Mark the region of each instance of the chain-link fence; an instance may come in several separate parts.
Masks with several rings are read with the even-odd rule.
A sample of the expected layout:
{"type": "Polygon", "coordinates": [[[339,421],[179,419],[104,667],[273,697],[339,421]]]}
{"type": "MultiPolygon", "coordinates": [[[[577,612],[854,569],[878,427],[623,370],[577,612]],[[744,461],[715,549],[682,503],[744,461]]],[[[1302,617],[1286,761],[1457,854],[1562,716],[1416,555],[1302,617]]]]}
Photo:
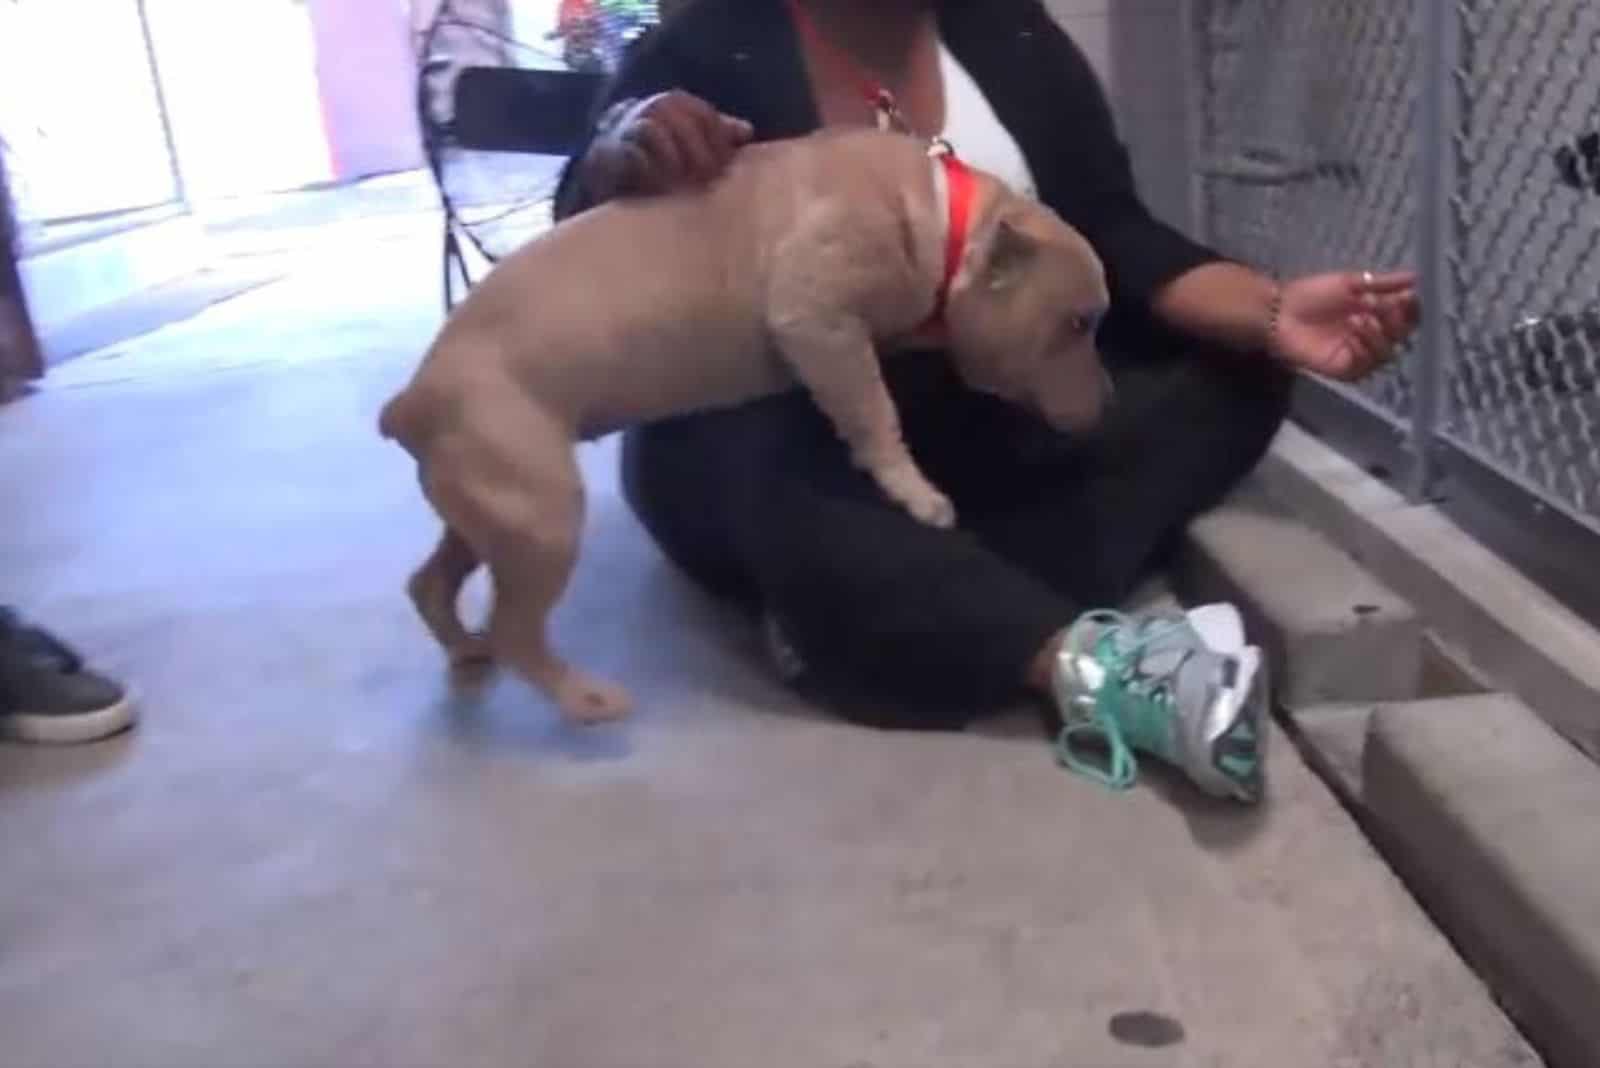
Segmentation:
{"type": "Polygon", "coordinates": [[[1225,252],[1286,273],[1329,267],[1415,266],[1424,272],[1430,324],[1393,370],[1341,395],[1406,432],[1424,473],[1441,450],[1478,463],[1600,533],[1600,3],[1575,0],[1193,0],[1200,91],[1199,202],[1207,238],[1225,252]]]}
{"type": "Polygon", "coordinates": [[[1456,298],[1450,311],[1457,372],[1449,377],[1443,433],[1466,449],[1491,459],[1543,492],[1593,518],[1600,514],[1600,192],[1600,13],[1592,0],[1464,0],[1456,4],[1463,40],[1456,79],[1460,96],[1452,264],[1456,298]]]}

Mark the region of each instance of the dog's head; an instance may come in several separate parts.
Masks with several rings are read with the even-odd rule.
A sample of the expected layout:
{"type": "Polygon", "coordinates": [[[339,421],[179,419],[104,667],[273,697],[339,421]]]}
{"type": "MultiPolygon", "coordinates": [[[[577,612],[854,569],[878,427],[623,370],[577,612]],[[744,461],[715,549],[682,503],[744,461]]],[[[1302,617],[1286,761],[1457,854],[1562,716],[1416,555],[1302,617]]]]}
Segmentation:
{"type": "Polygon", "coordinates": [[[1097,422],[1109,398],[1110,386],[1096,347],[1095,332],[1110,303],[1103,265],[1083,236],[1042,205],[1007,192],[998,205],[979,220],[947,299],[946,324],[952,357],[960,376],[973,388],[1031,408],[1059,431],[1082,431],[1097,422]]]}

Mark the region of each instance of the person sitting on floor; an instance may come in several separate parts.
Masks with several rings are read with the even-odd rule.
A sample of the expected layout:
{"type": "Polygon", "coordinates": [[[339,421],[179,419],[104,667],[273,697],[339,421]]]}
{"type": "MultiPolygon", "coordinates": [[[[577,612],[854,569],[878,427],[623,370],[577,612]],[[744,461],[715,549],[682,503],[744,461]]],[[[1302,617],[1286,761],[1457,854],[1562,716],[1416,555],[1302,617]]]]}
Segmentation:
{"type": "Polygon", "coordinates": [[[634,49],[601,101],[593,134],[565,166],[556,200],[559,219],[619,196],[665,193],[715,179],[740,147],[723,115],[749,121],[757,141],[800,136],[821,127],[890,121],[923,138],[943,137],[965,161],[1040,199],[1086,236],[1107,267],[1114,305],[1098,336],[1117,394],[1099,430],[1069,439],[1017,409],[964,389],[939,353],[892,359],[884,370],[913,454],[958,508],[959,530],[922,526],[877,493],[803,391],[628,431],[622,457],[624,497],[666,555],[705,589],[740,601],[760,616],[781,671],[817,690],[842,715],[881,726],[952,729],[1028,690],[1056,699],[1064,723],[1062,760],[1117,787],[1133,783],[1139,749],[1179,766],[1206,791],[1249,801],[1260,796],[1266,678],[1231,608],[1133,618],[1093,608],[1118,604],[1165,559],[1195,515],[1216,504],[1256,466],[1283,420],[1297,370],[1354,381],[1388,361],[1417,324],[1415,281],[1409,273],[1332,272],[1280,281],[1196,243],[1152,216],[1140,198],[1104,94],[1085,57],[1037,0],[690,0],[634,49]],[[1085,735],[1103,736],[1113,749],[1109,766],[1088,762],[1078,747],[1085,735]]]}

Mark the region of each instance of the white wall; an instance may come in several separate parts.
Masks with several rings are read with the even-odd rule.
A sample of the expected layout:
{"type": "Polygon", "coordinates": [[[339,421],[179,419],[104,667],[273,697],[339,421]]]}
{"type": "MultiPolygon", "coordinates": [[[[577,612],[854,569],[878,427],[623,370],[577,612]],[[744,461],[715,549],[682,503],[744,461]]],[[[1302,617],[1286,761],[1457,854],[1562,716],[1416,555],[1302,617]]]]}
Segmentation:
{"type": "Polygon", "coordinates": [[[417,67],[405,9],[393,0],[310,0],[309,9],[316,54],[315,65],[334,178],[344,180],[419,167],[424,164],[415,108],[417,67]]]}
{"type": "Polygon", "coordinates": [[[31,222],[125,211],[169,202],[177,193],[162,127],[156,89],[135,4],[100,0],[6,0],[0,3],[0,141],[4,141],[19,218],[26,230],[31,222]]]}
{"type": "Polygon", "coordinates": [[[287,0],[148,0],[146,10],[187,194],[193,201],[295,188],[333,178],[316,71],[316,47],[307,6],[287,0]]]}

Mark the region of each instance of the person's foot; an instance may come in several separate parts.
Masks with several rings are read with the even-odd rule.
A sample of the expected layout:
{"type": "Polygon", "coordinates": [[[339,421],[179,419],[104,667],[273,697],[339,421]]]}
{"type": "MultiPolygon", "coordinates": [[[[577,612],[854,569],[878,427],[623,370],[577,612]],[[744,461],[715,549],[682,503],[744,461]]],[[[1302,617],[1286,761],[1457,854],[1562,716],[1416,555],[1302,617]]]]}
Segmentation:
{"type": "Polygon", "coordinates": [[[1262,797],[1267,733],[1268,683],[1260,649],[1246,643],[1239,613],[1230,605],[1209,605],[1186,612],[1132,617],[1112,612],[1091,612],[1080,618],[1070,630],[1057,661],[1055,688],[1064,723],[1057,745],[1058,757],[1069,768],[1119,790],[1131,787],[1139,775],[1135,751],[1150,754],[1182,770],[1204,793],[1254,803],[1262,797]],[[1087,759],[1081,750],[1085,741],[1101,741],[1108,751],[1104,764],[1087,759]]]}
{"type": "Polygon", "coordinates": [[[80,657],[60,640],[40,628],[27,624],[12,610],[0,607],[0,737],[46,744],[65,744],[95,741],[130,728],[136,719],[134,701],[122,685],[88,669],[80,657]]]}

